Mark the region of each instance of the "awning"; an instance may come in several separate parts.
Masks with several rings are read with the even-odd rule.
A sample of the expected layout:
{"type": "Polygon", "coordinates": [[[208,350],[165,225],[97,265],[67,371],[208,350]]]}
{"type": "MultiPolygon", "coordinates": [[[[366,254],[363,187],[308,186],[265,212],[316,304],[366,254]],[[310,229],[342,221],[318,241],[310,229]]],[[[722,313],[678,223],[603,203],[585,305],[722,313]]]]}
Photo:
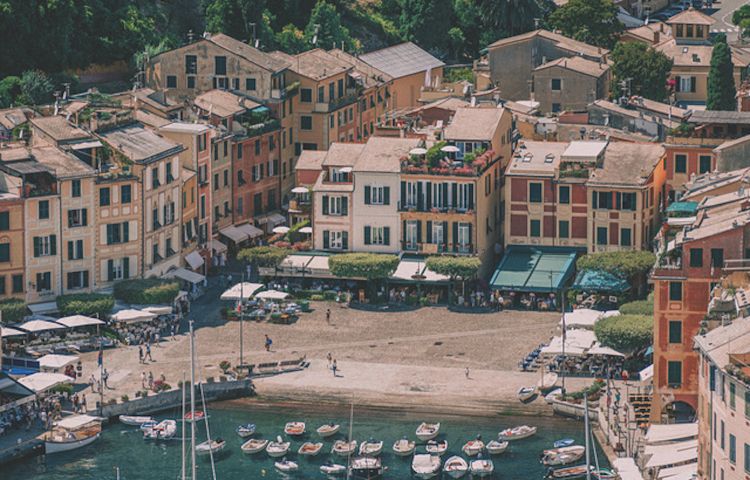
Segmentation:
{"type": "Polygon", "coordinates": [[[56,320],[56,322],[70,328],[86,326],[98,325],[105,324],[105,322],[101,320],[94,318],[81,315],[75,315],[71,316],[65,317],[56,320]]]}
{"type": "Polygon", "coordinates": [[[35,333],[45,331],[60,329],[64,329],[65,327],[57,323],[41,320],[32,320],[16,326],[17,328],[28,332],[35,333]]]}
{"type": "Polygon", "coordinates": [[[263,235],[263,231],[253,225],[246,223],[247,224],[237,225],[236,228],[251,239],[258,237],[263,235]]]}
{"type": "Polygon", "coordinates": [[[219,234],[223,235],[231,240],[235,243],[240,243],[248,239],[248,235],[234,226],[228,226],[219,230],[219,234]]]}
{"type": "Polygon", "coordinates": [[[644,455],[650,456],[646,464],[646,468],[674,466],[690,463],[694,463],[697,459],[697,448],[698,444],[697,440],[689,440],[687,441],[679,442],[656,446],[650,445],[646,445],[644,449],[644,455]]]}
{"type": "Polygon", "coordinates": [[[674,202],[667,207],[666,213],[672,213],[695,214],[698,208],[698,202],[690,201],[677,201],[679,202],[674,202]]]}
{"type": "Polygon", "coordinates": [[[491,288],[497,290],[544,293],[559,291],[574,272],[575,260],[579,250],[554,247],[533,247],[513,245],[507,249],[490,282],[491,288]]]}
{"type": "Polygon", "coordinates": [[[625,355],[609,347],[603,346],[597,342],[587,352],[587,354],[591,355],[610,356],[625,357],[625,355]]]}
{"type": "Polygon", "coordinates": [[[626,280],[619,276],[602,270],[582,270],[577,275],[571,288],[577,290],[591,292],[620,293],[625,292],[630,289],[630,285],[626,280]]]}
{"type": "Polygon", "coordinates": [[[53,302],[46,302],[28,305],[27,308],[34,314],[43,314],[54,313],[58,312],[57,304],[54,300],[53,302]]]}
{"type": "Polygon", "coordinates": [[[593,347],[596,342],[596,338],[594,332],[590,330],[576,329],[566,331],[564,346],[561,336],[553,337],[549,345],[542,348],[541,353],[547,355],[557,355],[565,353],[565,355],[584,355],[587,351],[593,347]]]}
{"type": "Polygon", "coordinates": [[[157,315],[168,315],[172,313],[173,309],[169,306],[149,306],[141,309],[143,311],[157,315]]]}
{"type": "Polygon", "coordinates": [[[55,370],[63,368],[71,364],[78,362],[80,357],[73,355],[67,355],[50,354],[42,356],[38,360],[41,370],[55,370]]]}
{"type": "Polygon", "coordinates": [[[217,239],[212,239],[211,242],[211,248],[217,253],[223,253],[227,251],[227,246],[223,243],[217,239]]]}
{"type": "Polygon", "coordinates": [[[111,316],[112,320],[116,322],[131,323],[135,323],[153,320],[157,316],[152,313],[140,310],[130,309],[126,309],[117,312],[111,316]]]}
{"type": "Polygon", "coordinates": [[[200,267],[204,264],[204,259],[197,251],[193,251],[186,256],[185,259],[192,269],[196,269],[200,267]]]}
{"type": "Polygon", "coordinates": [[[193,272],[184,268],[176,268],[169,271],[162,275],[162,278],[178,278],[182,280],[186,281],[192,284],[197,284],[201,283],[205,280],[205,276],[195,272],[193,272]]]}
{"type": "Polygon", "coordinates": [[[256,294],[255,297],[256,298],[274,300],[283,300],[288,298],[291,296],[288,293],[275,290],[266,290],[268,291],[263,291],[256,294]]]}
{"type": "Polygon", "coordinates": [[[269,213],[271,214],[264,215],[256,218],[257,222],[262,225],[270,225],[271,228],[275,226],[286,222],[285,217],[278,213],[269,213]]]}
{"type": "Polygon", "coordinates": [[[36,393],[40,393],[48,390],[58,385],[72,383],[73,379],[63,374],[46,372],[40,372],[19,379],[18,382],[36,393]]]}
{"type": "Polygon", "coordinates": [[[582,308],[580,309],[575,309],[571,312],[564,314],[564,320],[561,318],[560,324],[565,323],[567,329],[578,327],[592,329],[597,321],[601,319],[603,312],[590,309],[582,308]]]}
{"type": "Polygon", "coordinates": [[[698,432],[698,423],[685,423],[683,424],[654,424],[650,426],[645,436],[646,443],[652,445],[669,442],[683,441],[697,438],[698,432]]]}
{"type": "Polygon", "coordinates": [[[101,147],[104,145],[99,141],[97,140],[95,141],[84,142],[72,144],[69,146],[74,150],[82,150],[101,147]]]}
{"type": "Polygon", "coordinates": [[[654,365],[652,364],[640,371],[639,374],[640,382],[644,383],[648,382],[653,378],[654,372],[654,365]]]}
{"type": "Polygon", "coordinates": [[[391,280],[413,282],[449,282],[449,277],[438,274],[427,268],[425,257],[402,257],[394,273],[390,278],[391,280]]]}
{"type": "Polygon", "coordinates": [[[630,457],[614,458],[612,465],[618,474],[621,480],[643,480],[643,476],[635,463],[634,459],[630,457]]]}
{"type": "Polygon", "coordinates": [[[2,327],[2,338],[18,336],[23,336],[27,334],[28,333],[9,327],[2,327]]]}
{"type": "Polygon", "coordinates": [[[65,429],[70,430],[75,430],[94,422],[99,422],[102,420],[97,417],[86,415],[76,415],[67,417],[59,421],[54,423],[55,426],[65,429]]]}
{"type": "Polygon", "coordinates": [[[241,282],[228,289],[221,295],[220,300],[233,301],[246,300],[252,298],[257,291],[265,287],[263,284],[259,284],[246,282],[241,282]]]}
{"type": "Polygon", "coordinates": [[[690,464],[684,465],[662,469],[660,469],[657,478],[660,480],[689,480],[697,478],[697,463],[692,463],[690,464]]]}

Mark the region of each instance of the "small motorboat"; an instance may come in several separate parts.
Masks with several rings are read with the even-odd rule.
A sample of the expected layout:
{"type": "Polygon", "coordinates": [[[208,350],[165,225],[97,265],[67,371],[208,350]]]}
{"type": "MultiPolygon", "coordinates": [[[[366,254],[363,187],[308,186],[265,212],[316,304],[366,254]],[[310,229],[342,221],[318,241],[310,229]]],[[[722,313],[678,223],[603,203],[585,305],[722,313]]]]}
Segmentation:
{"type": "Polygon", "coordinates": [[[530,401],[536,394],[536,387],[522,387],[518,390],[517,395],[519,400],[524,403],[530,401]]]}
{"type": "Polygon", "coordinates": [[[512,428],[509,428],[500,432],[498,436],[498,440],[505,441],[511,441],[523,439],[533,436],[537,432],[537,428],[525,425],[516,427],[512,428]]]}
{"type": "Polygon", "coordinates": [[[472,477],[478,477],[482,478],[484,477],[491,476],[494,470],[494,463],[489,459],[485,459],[479,458],[470,462],[470,470],[472,477]]]}
{"type": "Polygon", "coordinates": [[[325,463],[327,464],[321,465],[320,469],[321,473],[331,476],[344,475],[347,471],[347,467],[343,465],[337,464],[330,462],[325,463]]]}
{"type": "Polygon", "coordinates": [[[412,471],[417,478],[424,479],[431,479],[438,475],[441,465],[440,457],[428,454],[418,454],[414,456],[412,463],[412,471]]]}
{"type": "Polygon", "coordinates": [[[591,474],[592,478],[596,480],[614,480],[619,478],[617,473],[610,469],[606,468],[599,468],[598,470],[594,469],[591,474]]]}
{"type": "Polygon", "coordinates": [[[585,447],[577,445],[548,450],[545,450],[542,455],[541,462],[546,466],[554,466],[569,465],[581,459],[585,453],[585,447]]]}
{"type": "Polygon", "coordinates": [[[573,445],[575,444],[575,440],[571,438],[566,438],[555,441],[552,446],[556,449],[564,447],[568,447],[573,445]]]}
{"type": "Polygon", "coordinates": [[[298,454],[302,456],[316,456],[321,450],[323,446],[322,442],[315,443],[311,442],[304,442],[298,450],[298,454]]]}
{"type": "Polygon", "coordinates": [[[324,425],[320,426],[316,431],[319,436],[323,438],[327,438],[332,436],[338,433],[340,429],[340,425],[338,424],[331,423],[324,425]]]}
{"type": "Polygon", "coordinates": [[[476,440],[471,440],[464,444],[462,451],[468,456],[475,456],[481,453],[485,446],[484,442],[481,440],[481,436],[477,436],[476,440]]]}
{"type": "Polygon", "coordinates": [[[52,429],[37,437],[44,442],[46,454],[50,454],[64,452],[84,447],[96,441],[100,437],[102,418],[85,415],[74,415],[62,419],[54,423],[52,429]]]}
{"type": "Polygon", "coordinates": [[[448,441],[446,440],[438,441],[434,440],[430,440],[427,444],[425,448],[426,448],[427,453],[441,456],[446,453],[448,446],[448,441]]]}
{"type": "Polygon", "coordinates": [[[215,454],[223,450],[226,445],[226,441],[220,438],[218,438],[209,442],[208,440],[196,445],[195,450],[197,454],[208,454],[210,453],[215,454]]]}
{"type": "Polygon", "coordinates": [[[282,472],[291,472],[299,470],[299,465],[295,462],[288,460],[285,458],[280,461],[275,461],[274,465],[276,469],[282,472]]]}
{"type": "Polygon", "coordinates": [[[144,439],[151,440],[168,440],[173,438],[177,432],[177,422],[174,420],[165,420],[144,431],[144,439]]]}
{"type": "Polygon", "coordinates": [[[242,453],[253,454],[258,453],[266,449],[269,441],[265,439],[250,439],[241,446],[242,453]]]}
{"type": "Polygon", "coordinates": [[[254,434],[256,430],[256,424],[245,424],[243,425],[239,425],[236,429],[236,433],[242,438],[246,438],[254,434]]]}
{"type": "Polygon", "coordinates": [[[394,442],[393,449],[394,453],[398,456],[407,456],[413,454],[416,446],[414,441],[409,440],[405,437],[394,442]]]}
{"type": "Polygon", "coordinates": [[[148,430],[149,430],[158,424],[155,420],[153,421],[146,422],[140,425],[140,429],[142,433],[144,433],[148,430]]]}
{"type": "Polygon", "coordinates": [[[440,427],[440,423],[432,423],[422,422],[416,430],[416,435],[418,439],[424,442],[430,440],[434,439],[439,433],[440,427]]]}
{"type": "Polygon", "coordinates": [[[135,426],[140,426],[147,423],[155,422],[154,418],[150,416],[138,416],[120,415],[118,418],[121,423],[126,425],[135,426]]]}
{"type": "Polygon", "coordinates": [[[332,448],[331,453],[335,454],[339,456],[348,456],[355,453],[357,446],[358,441],[354,440],[349,442],[342,440],[338,440],[334,442],[332,448]]]}
{"type": "Polygon", "coordinates": [[[509,445],[509,441],[504,441],[492,440],[486,444],[487,452],[491,455],[497,455],[502,453],[506,451],[509,445]]]}
{"type": "Polygon", "coordinates": [[[277,436],[277,439],[268,443],[266,450],[269,456],[276,458],[285,456],[288,452],[291,444],[290,442],[284,442],[281,436],[277,436]]]}
{"type": "Polygon", "coordinates": [[[578,465],[580,466],[575,466],[549,470],[545,478],[557,480],[574,480],[586,478],[587,474],[587,470],[592,471],[592,477],[595,470],[595,466],[578,465]]]}
{"type": "Polygon", "coordinates": [[[299,436],[305,433],[306,426],[304,422],[288,422],[285,426],[284,433],[291,436],[299,436]]]}
{"type": "Polygon", "coordinates": [[[362,443],[359,448],[359,454],[362,456],[376,456],[380,455],[383,449],[383,441],[377,441],[371,438],[367,441],[362,443]]]}
{"type": "Polygon", "coordinates": [[[443,467],[443,471],[450,477],[454,479],[458,479],[462,477],[466,474],[469,469],[469,465],[462,457],[458,456],[451,456],[445,463],[443,467]]]}
{"type": "Polygon", "coordinates": [[[352,459],[349,467],[350,477],[348,478],[359,479],[372,479],[380,477],[384,472],[384,467],[382,466],[382,462],[379,458],[371,456],[360,456],[352,459]]]}
{"type": "Polygon", "coordinates": [[[188,422],[192,422],[193,420],[198,421],[202,420],[206,417],[204,412],[200,410],[196,410],[193,416],[193,412],[188,412],[183,416],[184,421],[188,422]]]}
{"type": "Polygon", "coordinates": [[[558,380],[558,374],[554,372],[547,372],[537,384],[540,391],[545,391],[554,388],[554,387],[558,380]]]}
{"type": "Polygon", "coordinates": [[[548,404],[552,404],[554,400],[555,400],[562,395],[562,390],[561,388],[558,388],[554,389],[550,392],[544,397],[546,403],[548,404]]]}

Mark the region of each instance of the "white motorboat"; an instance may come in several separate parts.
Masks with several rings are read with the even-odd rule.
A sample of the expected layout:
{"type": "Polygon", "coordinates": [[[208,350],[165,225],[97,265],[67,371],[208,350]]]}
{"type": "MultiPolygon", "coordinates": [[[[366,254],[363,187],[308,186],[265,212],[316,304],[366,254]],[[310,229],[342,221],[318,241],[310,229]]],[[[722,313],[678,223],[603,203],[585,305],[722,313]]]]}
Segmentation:
{"type": "Polygon", "coordinates": [[[551,389],[554,387],[558,380],[558,374],[554,372],[549,372],[543,375],[543,376],[537,384],[538,389],[544,391],[551,389]]]}
{"type": "Polygon", "coordinates": [[[412,454],[415,450],[416,446],[414,441],[409,440],[405,437],[394,442],[393,449],[394,453],[398,456],[407,456],[412,454]]]}
{"type": "Polygon", "coordinates": [[[585,446],[572,445],[574,446],[563,447],[554,449],[546,450],[543,452],[541,460],[545,466],[558,466],[571,464],[577,461],[583,457],[585,453],[585,446]]]}
{"type": "Polygon", "coordinates": [[[416,435],[418,439],[424,442],[425,441],[431,440],[438,436],[440,428],[440,423],[432,423],[422,422],[416,430],[416,435]]]}
{"type": "Polygon", "coordinates": [[[168,440],[173,438],[177,432],[177,421],[169,419],[163,421],[144,431],[144,439],[151,440],[168,440]]]}
{"type": "Polygon", "coordinates": [[[354,454],[356,450],[358,442],[355,439],[349,442],[342,440],[338,440],[334,442],[332,448],[331,453],[335,454],[339,456],[348,456],[354,454]]]}
{"type": "Polygon", "coordinates": [[[140,425],[140,429],[142,433],[144,433],[152,428],[158,424],[159,422],[154,421],[150,421],[140,425]]]}
{"type": "Polygon", "coordinates": [[[256,430],[256,424],[245,424],[243,425],[239,425],[236,429],[236,433],[242,438],[246,438],[254,434],[256,430]]]}
{"type": "Polygon", "coordinates": [[[121,423],[126,425],[135,426],[140,426],[146,423],[153,422],[155,421],[153,417],[149,416],[138,416],[120,415],[118,418],[121,423]]]}
{"type": "Polygon", "coordinates": [[[509,445],[509,441],[503,441],[493,440],[488,442],[486,446],[487,452],[491,455],[497,455],[502,453],[506,451],[509,445]]]}
{"type": "Polygon", "coordinates": [[[258,453],[266,449],[269,441],[265,439],[250,439],[241,446],[242,453],[253,454],[258,453]]]}
{"type": "Polygon", "coordinates": [[[443,471],[450,477],[454,479],[458,479],[462,477],[466,474],[469,469],[469,465],[462,457],[458,456],[451,456],[445,463],[443,467],[443,471]]]}
{"type": "Polygon", "coordinates": [[[288,422],[285,426],[284,433],[291,436],[299,436],[304,434],[306,429],[306,424],[303,422],[288,422]]]}
{"type": "Polygon", "coordinates": [[[533,436],[537,432],[537,428],[530,426],[525,425],[516,427],[509,428],[500,432],[498,435],[498,440],[503,441],[511,441],[523,439],[533,436]]]}
{"type": "Polygon", "coordinates": [[[561,388],[558,388],[554,389],[550,392],[544,397],[546,403],[548,404],[552,404],[554,400],[555,400],[562,395],[562,390],[561,388]]]}
{"type": "Polygon", "coordinates": [[[559,480],[574,480],[586,478],[587,474],[587,470],[591,472],[593,478],[595,467],[593,466],[579,465],[575,466],[556,469],[550,469],[545,478],[559,480]]]}
{"type": "Polygon", "coordinates": [[[65,418],[55,423],[50,431],[44,433],[38,438],[44,441],[45,447],[45,453],[50,454],[68,451],[84,447],[92,443],[100,437],[101,431],[101,418],[86,415],[77,415],[65,418]]]}
{"type": "Polygon", "coordinates": [[[485,447],[484,442],[478,437],[477,439],[468,441],[462,448],[462,451],[468,456],[475,456],[482,452],[485,447]]]}
{"type": "Polygon", "coordinates": [[[316,456],[321,450],[323,446],[323,442],[312,443],[314,442],[304,442],[298,450],[298,454],[302,456],[316,456]]]}
{"type": "Polygon", "coordinates": [[[373,456],[359,456],[351,459],[349,470],[349,478],[356,479],[371,479],[378,478],[384,473],[384,468],[380,459],[373,456]]]}
{"type": "Polygon", "coordinates": [[[438,441],[434,440],[430,440],[427,444],[425,448],[426,448],[427,453],[441,456],[446,453],[448,446],[448,441],[446,440],[438,441]]]}
{"type": "Polygon", "coordinates": [[[536,395],[536,387],[521,387],[517,393],[518,399],[522,402],[527,402],[536,395]]]}
{"type": "Polygon", "coordinates": [[[424,479],[431,479],[438,475],[441,465],[440,457],[428,454],[415,454],[412,463],[412,471],[417,478],[424,479]]]}
{"type": "Polygon", "coordinates": [[[325,425],[320,426],[316,431],[319,436],[323,438],[327,438],[337,434],[341,428],[339,424],[330,423],[325,425]]]}
{"type": "Polygon", "coordinates": [[[482,458],[471,461],[470,466],[470,470],[472,477],[478,477],[482,478],[484,477],[491,476],[494,470],[494,465],[491,459],[480,459],[482,458]]]}
{"type": "Polygon", "coordinates": [[[209,441],[207,440],[203,442],[196,445],[195,450],[197,454],[208,454],[210,453],[215,454],[223,450],[226,445],[226,441],[218,437],[217,439],[209,441]]]}
{"type": "Polygon", "coordinates": [[[268,443],[266,450],[269,456],[276,458],[285,456],[288,452],[291,444],[290,442],[284,442],[281,436],[277,436],[277,439],[268,443]]]}
{"type": "Polygon", "coordinates": [[[383,441],[377,441],[371,438],[369,440],[362,443],[359,448],[359,454],[362,456],[377,456],[381,454],[383,447],[383,441]]]}
{"type": "Polygon", "coordinates": [[[320,466],[320,471],[324,474],[331,476],[336,476],[345,474],[347,471],[347,466],[342,465],[329,462],[320,466]]]}
{"type": "Polygon", "coordinates": [[[285,459],[274,463],[275,468],[282,472],[291,472],[299,470],[299,465],[295,462],[285,459]]]}

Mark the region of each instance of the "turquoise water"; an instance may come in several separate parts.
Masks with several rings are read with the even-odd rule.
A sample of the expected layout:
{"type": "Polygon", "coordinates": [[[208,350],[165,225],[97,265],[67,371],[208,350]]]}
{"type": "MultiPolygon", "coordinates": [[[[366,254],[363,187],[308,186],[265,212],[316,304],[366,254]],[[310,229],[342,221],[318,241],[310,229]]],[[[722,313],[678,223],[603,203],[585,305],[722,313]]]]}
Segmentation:
{"type": "MultiPolygon", "coordinates": [[[[332,420],[342,424],[342,432],[336,438],[344,438],[348,434],[349,412],[345,407],[336,415],[296,409],[259,410],[255,407],[242,408],[211,407],[210,424],[212,438],[221,437],[227,440],[227,447],[216,459],[217,478],[223,480],[284,479],[325,479],[318,466],[331,457],[337,463],[347,463],[345,458],[330,456],[330,450],[333,440],[327,438],[320,454],[312,459],[301,458],[295,453],[303,441],[316,439],[315,428],[332,420]],[[286,421],[306,421],[308,433],[300,439],[293,439],[289,457],[300,464],[300,470],[293,474],[282,474],[274,469],[274,461],[264,453],[251,456],[242,453],[239,448],[243,441],[233,432],[237,425],[251,422],[257,425],[256,437],[273,438],[282,434],[286,421]]],[[[538,461],[539,453],[546,448],[551,448],[554,440],[570,437],[583,444],[583,422],[557,418],[525,417],[469,418],[445,416],[426,418],[378,412],[358,412],[355,407],[353,438],[360,442],[371,437],[384,441],[383,464],[389,468],[384,478],[399,479],[412,478],[410,472],[411,457],[401,458],[392,454],[391,445],[405,434],[416,441],[414,431],[422,420],[441,422],[441,437],[449,441],[449,451],[442,459],[459,453],[463,444],[480,433],[485,441],[496,437],[498,431],[510,426],[522,424],[537,425],[538,435],[513,443],[504,454],[492,457],[495,464],[494,479],[542,479],[546,470],[538,461]]],[[[163,480],[180,478],[181,442],[176,440],[166,443],[145,442],[137,428],[116,423],[105,427],[102,437],[92,445],[76,451],[31,459],[0,468],[1,480],[115,480],[115,467],[119,467],[121,480],[163,480]]],[[[198,478],[211,480],[211,468],[208,458],[198,457],[198,478]]],[[[199,441],[205,440],[205,427],[201,424],[199,441]]],[[[603,454],[599,451],[600,462],[605,462],[603,454]]],[[[163,415],[156,418],[170,418],[163,415]]]]}

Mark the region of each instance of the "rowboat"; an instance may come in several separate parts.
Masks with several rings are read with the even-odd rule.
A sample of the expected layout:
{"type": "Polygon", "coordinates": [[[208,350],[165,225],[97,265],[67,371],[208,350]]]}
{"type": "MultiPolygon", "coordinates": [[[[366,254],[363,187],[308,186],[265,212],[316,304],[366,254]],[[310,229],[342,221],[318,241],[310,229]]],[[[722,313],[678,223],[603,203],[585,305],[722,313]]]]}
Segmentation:
{"type": "Polygon", "coordinates": [[[383,441],[377,441],[371,438],[367,441],[362,443],[359,448],[359,454],[362,456],[377,456],[381,454],[383,447],[383,441]]]}
{"type": "Polygon", "coordinates": [[[289,442],[284,442],[281,436],[277,436],[276,441],[272,441],[267,444],[266,451],[269,456],[276,458],[277,457],[282,457],[288,453],[291,443],[289,442]]]}
{"type": "Polygon", "coordinates": [[[546,466],[555,466],[572,464],[582,458],[585,453],[585,447],[573,445],[573,446],[563,447],[544,451],[542,455],[541,462],[546,466]]]}
{"type": "Polygon", "coordinates": [[[524,439],[533,436],[537,432],[537,428],[525,425],[516,427],[512,428],[509,428],[500,432],[498,436],[498,440],[512,441],[517,440],[524,439]]]}
{"type": "Polygon", "coordinates": [[[174,420],[165,420],[144,431],[144,439],[153,440],[168,440],[174,437],[177,431],[177,422],[174,420]]]}
{"type": "Polygon", "coordinates": [[[536,395],[536,387],[521,387],[517,393],[518,399],[522,402],[527,402],[536,395]]]}
{"type": "Polygon", "coordinates": [[[422,441],[426,441],[434,439],[439,433],[440,427],[440,423],[432,423],[423,422],[416,430],[416,435],[418,439],[422,441]]]}
{"type": "Polygon", "coordinates": [[[492,440],[486,444],[487,452],[491,455],[497,455],[502,453],[506,451],[508,447],[509,443],[505,441],[492,440]]]}
{"type": "Polygon", "coordinates": [[[580,465],[579,466],[575,466],[549,470],[545,478],[557,480],[573,480],[585,478],[588,470],[592,472],[596,469],[592,466],[580,465]]]}
{"type": "Polygon", "coordinates": [[[304,442],[298,450],[298,454],[302,456],[314,456],[318,454],[321,450],[323,446],[322,442],[315,443],[311,442],[304,442]]]}
{"type": "Polygon", "coordinates": [[[208,440],[196,445],[195,450],[197,454],[202,454],[217,453],[224,449],[226,441],[220,438],[218,438],[209,442],[208,440]]]}
{"type": "Polygon", "coordinates": [[[371,479],[378,478],[384,473],[384,468],[380,459],[372,456],[360,456],[352,459],[349,470],[350,473],[349,478],[356,479],[371,479]]]}
{"type": "Polygon", "coordinates": [[[462,457],[458,456],[452,456],[446,461],[444,465],[443,470],[447,475],[454,479],[457,479],[462,477],[466,474],[469,469],[469,465],[462,457]]]}
{"type": "Polygon", "coordinates": [[[470,462],[470,470],[472,477],[484,477],[491,476],[494,470],[494,465],[492,461],[488,459],[477,459],[470,462]]]}
{"type": "Polygon", "coordinates": [[[205,414],[204,412],[200,410],[196,410],[194,416],[191,412],[187,412],[184,416],[184,421],[188,422],[192,422],[194,419],[197,421],[203,420],[205,418],[205,414]]]}
{"type": "Polygon", "coordinates": [[[154,422],[154,418],[150,416],[138,416],[120,415],[118,418],[121,423],[126,425],[135,426],[140,426],[146,423],[150,422],[154,422]]]}
{"type": "Polygon", "coordinates": [[[468,441],[462,448],[462,451],[468,456],[475,456],[479,454],[484,449],[485,445],[483,441],[478,437],[477,439],[468,441]]]}
{"type": "Polygon", "coordinates": [[[555,441],[553,444],[554,448],[558,448],[567,447],[573,445],[575,442],[575,440],[571,438],[565,438],[555,441]]]}
{"type": "Polygon", "coordinates": [[[394,453],[398,456],[407,456],[412,454],[415,450],[415,442],[407,439],[408,438],[404,437],[394,443],[393,448],[394,453]]]}
{"type": "Polygon", "coordinates": [[[561,396],[562,394],[562,390],[561,388],[558,388],[554,389],[550,392],[544,397],[546,403],[548,404],[552,404],[554,400],[561,396]]]}
{"type": "Polygon", "coordinates": [[[297,471],[299,467],[297,463],[286,459],[275,462],[274,465],[276,469],[282,472],[290,472],[297,471]]]}
{"type": "Polygon", "coordinates": [[[538,390],[548,390],[554,387],[558,380],[558,374],[554,372],[547,372],[537,384],[538,390]]]}
{"type": "Polygon", "coordinates": [[[299,436],[305,433],[306,426],[304,422],[290,422],[285,425],[284,433],[291,436],[299,436]]]}
{"type": "Polygon", "coordinates": [[[258,453],[266,449],[269,441],[265,439],[250,439],[241,446],[241,450],[245,453],[249,454],[253,454],[258,453]]]}
{"type": "Polygon", "coordinates": [[[85,415],[77,415],[65,418],[55,423],[51,430],[41,435],[39,439],[44,441],[45,447],[45,452],[48,454],[64,452],[84,447],[92,443],[100,437],[101,431],[101,418],[85,415]]]}
{"type": "Polygon", "coordinates": [[[339,424],[330,423],[325,425],[321,426],[316,430],[318,435],[323,438],[327,438],[332,436],[339,432],[340,428],[339,424]]]}
{"type": "Polygon", "coordinates": [[[605,468],[600,468],[597,470],[593,470],[591,475],[593,479],[598,480],[614,480],[619,478],[617,473],[609,469],[605,468]]]}
{"type": "Polygon", "coordinates": [[[440,457],[427,454],[418,454],[414,456],[412,463],[412,470],[417,478],[424,479],[430,479],[438,475],[441,465],[440,457]]]}
{"type": "Polygon", "coordinates": [[[335,476],[345,474],[347,470],[346,466],[329,462],[320,466],[320,471],[324,474],[331,476],[335,476]]]}
{"type": "Polygon", "coordinates": [[[425,448],[428,453],[441,456],[447,451],[448,445],[448,441],[444,440],[440,441],[430,440],[427,444],[425,448]]]}
{"type": "Polygon", "coordinates": [[[354,440],[347,442],[343,440],[338,440],[334,442],[332,448],[331,453],[341,456],[347,456],[353,454],[356,450],[358,441],[354,440]]]}
{"type": "Polygon", "coordinates": [[[255,424],[244,424],[246,425],[241,425],[236,428],[236,433],[242,438],[246,438],[254,434],[256,429],[256,428],[255,424]]]}

